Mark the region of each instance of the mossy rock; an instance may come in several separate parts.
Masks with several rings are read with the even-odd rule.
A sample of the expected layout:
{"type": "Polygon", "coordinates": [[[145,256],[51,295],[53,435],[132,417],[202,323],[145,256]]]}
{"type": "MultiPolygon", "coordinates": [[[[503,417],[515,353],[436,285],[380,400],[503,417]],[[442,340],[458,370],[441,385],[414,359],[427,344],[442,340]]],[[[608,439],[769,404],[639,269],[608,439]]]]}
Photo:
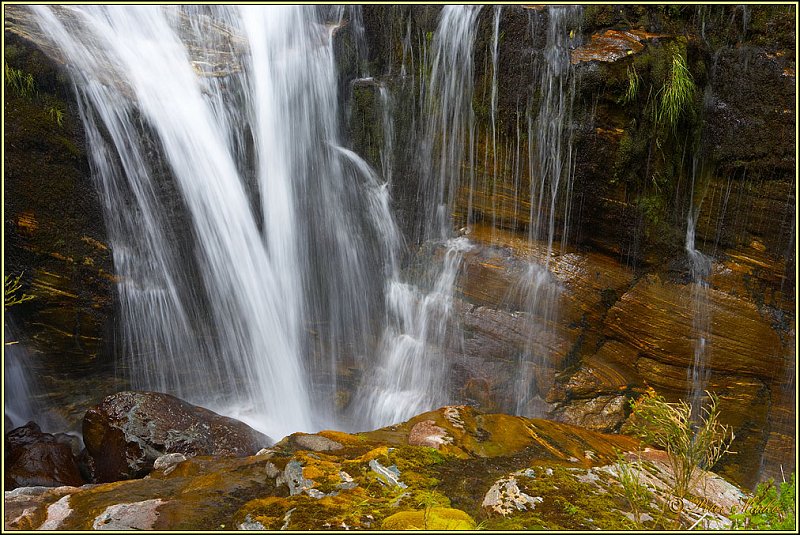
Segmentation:
{"type": "Polygon", "coordinates": [[[234,524],[237,526],[248,521],[253,522],[258,522],[267,529],[280,529],[285,521],[284,518],[287,511],[291,509],[290,503],[286,498],[270,496],[265,498],[254,500],[244,505],[234,516],[234,524]]]}
{"type": "Polygon", "coordinates": [[[391,530],[465,530],[473,530],[477,527],[475,521],[465,512],[457,509],[440,507],[434,507],[423,510],[401,511],[386,518],[382,524],[382,529],[391,530]]]}

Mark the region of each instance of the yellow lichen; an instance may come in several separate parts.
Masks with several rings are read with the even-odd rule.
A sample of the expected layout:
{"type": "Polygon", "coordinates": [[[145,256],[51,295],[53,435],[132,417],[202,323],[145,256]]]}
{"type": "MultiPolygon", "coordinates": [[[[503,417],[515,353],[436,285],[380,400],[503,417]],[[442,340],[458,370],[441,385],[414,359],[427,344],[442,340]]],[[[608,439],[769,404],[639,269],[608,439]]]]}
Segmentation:
{"type": "Polygon", "coordinates": [[[342,444],[345,446],[354,445],[362,445],[364,441],[363,437],[333,430],[324,430],[317,433],[319,435],[342,444]]]}
{"type": "Polygon", "coordinates": [[[389,447],[385,446],[380,446],[369,451],[363,455],[354,460],[368,463],[369,461],[383,457],[387,457],[389,453],[389,447]]]}
{"type": "Polygon", "coordinates": [[[416,530],[420,529],[429,530],[475,530],[476,522],[465,512],[457,509],[436,507],[423,510],[402,511],[387,517],[382,524],[382,529],[391,530],[416,530]]]}

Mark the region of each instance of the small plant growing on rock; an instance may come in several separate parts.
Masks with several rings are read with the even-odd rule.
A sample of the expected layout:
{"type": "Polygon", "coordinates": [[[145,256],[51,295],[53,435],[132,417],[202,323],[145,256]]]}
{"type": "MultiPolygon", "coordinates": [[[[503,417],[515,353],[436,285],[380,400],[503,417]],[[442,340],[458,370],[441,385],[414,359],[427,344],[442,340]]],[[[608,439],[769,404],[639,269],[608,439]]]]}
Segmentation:
{"type": "Polygon", "coordinates": [[[676,403],[668,403],[661,397],[652,392],[631,403],[633,411],[639,421],[634,424],[634,430],[644,441],[666,450],[670,467],[674,477],[673,493],[681,503],[688,494],[691,486],[701,474],[701,470],[710,470],[726,453],[732,453],[729,448],[734,436],[731,428],[719,422],[718,396],[707,391],[710,401],[709,405],[703,408],[698,418],[693,417],[691,404],[681,400],[676,403]]]}
{"type": "Polygon", "coordinates": [[[63,127],[64,111],[60,107],[56,106],[52,106],[47,109],[47,112],[51,120],[56,123],[59,127],[63,127]]]}
{"type": "Polygon", "coordinates": [[[648,487],[640,481],[640,473],[642,469],[640,460],[629,462],[622,454],[618,454],[616,469],[619,480],[623,488],[624,495],[630,506],[634,518],[634,522],[637,528],[642,529],[641,519],[642,513],[652,499],[652,494],[648,487]]]}
{"type": "Polygon", "coordinates": [[[628,104],[632,102],[636,99],[641,82],[641,79],[634,65],[630,65],[627,70],[628,86],[624,95],[620,100],[621,104],[628,104]]]}
{"type": "Polygon", "coordinates": [[[27,301],[31,300],[35,297],[21,291],[22,287],[21,281],[22,273],[21,273],[15,277],[11,275],[5,275],[5,291],[4,304],[5,308],[20,304],[27,301]]]}
{"type": "Polygon", "coordinates": [[[784,481],[778,487],[773,480],[759,484],[752,498],[748,500],[741,512],[734,512],[730,515],[733,529],[757,530],[796,530],[796,478],[793,472],[789,481],[784,481]]]}
{"type": "Polygon", "coordinates": [[[30,73],[26,74],[22,70],[11,67],[6,63],[5,66],[5,78],[7,86],[20,96],[26,98],[32,98],[36,93],[36,89],[34,79],[30,73]]]}
{"type": "Polygon", "coordinates": [[[673,54],[667,80],[659,92],[660,96],[659,104],[656,110],[656,123],[665,125],[671,128],[675,127],[681,115],[689,108],[695,92],[695,85],[688,68],[684,54],[677,52],[673,54]]]}

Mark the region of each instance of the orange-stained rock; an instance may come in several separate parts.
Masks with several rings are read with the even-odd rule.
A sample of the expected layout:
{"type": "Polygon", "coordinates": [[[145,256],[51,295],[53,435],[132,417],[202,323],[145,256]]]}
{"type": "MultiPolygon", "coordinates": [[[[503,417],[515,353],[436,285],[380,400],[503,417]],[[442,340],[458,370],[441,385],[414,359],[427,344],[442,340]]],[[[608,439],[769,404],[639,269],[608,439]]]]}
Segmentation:
{"type": "MultiPolygon", "coordinates": [[[[323,442],[335,439],[345,447],[323,451],[294,450],[289,442],[274,448],[271,455],[239,458],[200,456],[187,459],[170,470],[153,471],[148,478],[74,488],[48,489],[21,489],[6,494],[6,526],[35,530],[47,517],[51,529],[82,530],[108,526],[162,530],[234,529],[240,526],[297,529],[371,528],[381,525],[381,521],[400,510],[417,510],[422,499],[450,506],[451,499],[470,514],[479,514],[483,497],[497,478],[508,472],[530,473],[533,466],[548,474],[561,469],[564,476],[579,477],[589,468],[612,464],[618,451],[631,453],[640,445],[631,437],[601,434],[566,424],[502,414],[484,414],[464,406],[448,406],[419,415],[406,422],[370,432],[354,434],[328,431],[296,436],[325,438],[323,442]],[[410,445],[423,430],[444,431],[450,440],[442,442],[439,452],[425,445],[410,445]],[[291,495],[284,477],[291,467],[309,488],[291,495]],[[391,487],[382,483],[370,466],[380,466],[394,473],[403,486],[391,487]]],[[[610,520],[624,524],[624,515],[610,520]]],[[[552,496],[558,495],[558,487],[552,487],[552,496]]]]}
{"type": "Polygon", "coordinates": [[[629,390],[639,390],[643,388],[644,384],[634,365],[635,359],[628,363],[617,362],[606,356],[612,349],[605,349],[606,345],[615,346],[614,342],[605,343],[598,353],[583,360],[579,369],[559,384],[549,396],[548,401],[563,401],[567,399],[587,399],[604,394],[611,395],[623,393],[629,390]]]}
{"type": "Polygon", "coordinates": [[[755,240],[748,245],[726,250],[720,255],[722,260],[714,265],[710,281],[712,286],[731,295],[751,301],[763,303],[789,313],[794,312],[795,302],[793,289],[795,282],[789,278],[791,274],[787,272],[788,266],[785,258],[778,258],[774,255],[762,250],[763,243],[755,240]]]}
{"type": "MultiPolygon", "coordinates": [[[[649,275],[642,279],[611,308],[606,319],[606,331],[609,336],[635,348],[643,355],[663,363],[689,368],[693,364],[695,335],[693,329],[694,308],[691,285],[682,285],[662,280],[658,275],[649,275]]],[[[761,316],[753,303],[713,289],[708,289],[708,309],[711,319],[711,331],[707,343],[710,353],[706,361],[706,368],[731,373],[771,378],[783,362],[777,357],[782,354],[780,338],[767,320],[761,316]]]]}
{"type": "MultiPolygon", "coordinates": [[[[720,287],[707,290],[708,308],[711,318],[707,349],[708,383],[702,387],[719,395],[722,420],[733,427],[737,437],[733,448],[740,453],[724,461],[719,469],[739,481],[753,482],[762,469],[760,458],[775,459],[793,447],[784,437],[794,434],[794,403],[787,400],[781,378],[787,376],[793,359],[787,357],[789,342],[795,334],[776,330],[773,316],[763,317],[746,291],[736,292],[745,288],[736,284],[737,275],[732,272],[729,262],[722,266],[716,265],[711,281],[720,287]],[[769,453],[763,449],[765,441],[772,441],[773,449],[769,453]],[[775,433],[769,430],[774,420],[775,433]]],[[[697,335],[693,330],[692,286],[665,281],[654,274],[643,278],[610,309],[605,322],[606,334],[613,339],[616,347],[628,347],[628,357],[616,352],[608,352],[602,357],[620,361],[634,358],[636,372],[643,382],[673,401],[687,398],[692,387],[688,373],[694,361],[694,342],[697,335]]],[[[770,466],[771,474],[776,473],[775,466],[770,466]]]]}
{"type": "MultiPolygon", "coordinates": [[[[544,263],[547,244],[529,241],[526,234],[475,223],[467,237],[477,246],[465,254],[462,273],[457,282],[457,288],[468,304],[456,307],[465,330],[464,353],[455,357],[454,381],[461,386],[461,398],[490,409],[513,410],[515,405],[508,387],[527,364],[517,358],[524,348],[533,348],[550,359],[535,365],[529,376],[544,388],[554,418],[603,430],[616,429],[624,415],[619,395],[634,396],[648,384],[672,400],[685,399],[690,390],[686,374],[694,359],[693,304],[692,286],[650,274],[634,282],[633,272],[605,254],[555,250],[549,264],[558,288],[553,295],[555,306],[546,319],[540,307],[531,317],[525,309],[523,277],[529,261],[544,263]],[[576,367],[563,373],[569,354],[579,358],[576,367]],[[614,417],[603,410],[613,398],[615,404],[614,417]]],[[[779,287],[780,280],[773,275],[783,268],[756,239],[747,248],[727,251],[721,262],[715,262],[708,297],[711,322],[708,365],[711,370],[708,387],[719,394],[725,421],[736,428],[739,437],[736,445],[743,453],[723,470],[740,481],[751,481],[759,472],[758,462],[764,440],[785,444],[776,451],[787,451],[793,446],[783,438],[793,435],[793,404],[781,402],[775,377],[785,373],[789,359],[784,356],[794,339],[792,329],[779,326],[792,318],[756,304],[758,295],[765,295],[768,304],[785,295],[762,290],[779,287]],[[775,431],[765,430],[772,418],[774,413],[775,431]]]]}
{"type": "Polygon", "coordinates": [[[64,497],[80,491],[80,487],[63,486],[59,487],[20,487],[16,489],[4,492],[4,526],[6,530],[22,530],[29,531],[37,528],[46,520],[48,507],[64,497]]]}
{"type": "MultiPolygon", "coordinates": [[[[732,427],[736,437],[731,448],[738,453],[725,458],[715,469],[733,480],[751,482],[757,478],[761,469],[760,458],[764,442],[767,438],[770,415],[773,410],[769,391],[765,382],[757,377],[712,371],[704,388],[719,395],[720,422],[732,427]]],[[[647,357],[642,357],[637,362],[637,369],[643,380],[668,400],[674,402],[687,399],[690,386],[686,368],[669,364],[647,357]]]]}
{"type": "MultiPolygon", "coordinates": [[[[526,303],[524,297],[524,276],[529,263],[545,264],[547,252],[547,243],[529,240],[526,234],[496,228],[476,223],[467,237],[478,246],[465,255],[463,273],[457,283],[458,288],[470,302],[482,305],[513,310],[526,310],[526,303]]],[[[597,321],[602,317],[606,309],[626,290],[633,280],[633,272],[611,257],[598,253],[587,253],[570,250],[562,252],[557,244],[551,254],[548,266],[558,286],[556,303],[563,323],[574,323],[582,320],[597,321]]]]}
{"type": "Polygon", "coordinates": [[[643,40],[669,36],[656,34],[651,34],[641,30],[621,30],[609,29],[602,33],[596,33],[591,36],[591,40],[588,44],[571,51],[571,63],[576,64],[581,62],[594,61],[613,62],[628,56],[641,52],[644,48],[643,40]]]}
{"type": "Polygon", "coordinates": [[[441,446],[440,451],[463,457],[499,457],[523,455],[542,460],[571,463],[576,459],[582,464],[588,466],[595,462],[610,461],[616,458],[615,451],[629,451],[636,448],[638,441],[627,436],[599,434],[581,427],[540,419],[531,419],[504,414],[483,414],[468,406],[452,406],[421,414],[402,424],[362,434],[366,438],[392,444],[406,444],[413,427],[420,422],[432,421],[452,438],[452,442],[441,446]],[[593,452],[588,458],[586,451],[593,452]]]}

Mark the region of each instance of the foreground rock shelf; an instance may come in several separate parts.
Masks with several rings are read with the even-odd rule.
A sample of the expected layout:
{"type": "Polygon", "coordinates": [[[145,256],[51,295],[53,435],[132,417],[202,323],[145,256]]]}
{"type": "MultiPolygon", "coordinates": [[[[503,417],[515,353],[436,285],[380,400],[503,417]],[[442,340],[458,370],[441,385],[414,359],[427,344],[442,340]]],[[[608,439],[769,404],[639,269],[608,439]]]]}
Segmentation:
{"type": "MultiPolygon", "coordinates": [[[[154,470],[144,478],[78,487],[21,487],[5,493],[5,528],[64,530],[107,529],[199,530],[222,529],[476,529],[630,529],[636,527],[617,476],[616,455],[641,456],[643,469],[639,475],[656,491],[641,517],[642,528],[674,527],[669,492],[671,480],[663,452],[646,449],[629,437],[597,433],[566,424],[499,414],[483,414],[464,406],[450,406],[416,416],[405,423],[354,435],[329,430],[314,434],[296,433],[251,457],[194,456],[182,461],[180,457],[156,461],[154,470]]],[[[686,528],[703,516],[708,528],[725,527],[729,522],[722,514],[745,500],[744,493],[715,474],[704,473],[684,505],[680,523],[686,528]]]]}

